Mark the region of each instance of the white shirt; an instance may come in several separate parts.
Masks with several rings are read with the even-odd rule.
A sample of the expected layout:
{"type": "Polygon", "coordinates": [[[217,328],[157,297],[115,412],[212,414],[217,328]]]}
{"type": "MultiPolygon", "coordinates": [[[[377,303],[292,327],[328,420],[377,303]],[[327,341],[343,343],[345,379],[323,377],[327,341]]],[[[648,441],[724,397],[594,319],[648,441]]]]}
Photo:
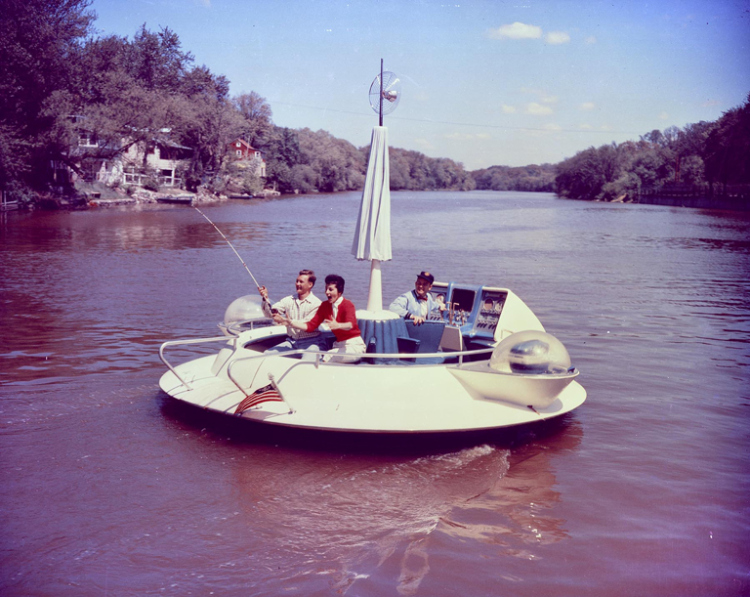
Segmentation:
{"type": "Polygon", "coordinates": [[[336,320],[340,304],[342,303],[344,298],[343,295],[333,303],[332,308],[333,319],[336,320]]]}
{"type": "MultiPolygon", "coordinates": [[[[306,322],[312,319],[321,303],[320,299],[310,292],[306,298],[300,300],[298,296],[294,295],[287,296],[270,306],[267,302],[263,301],[263,311],[268,317],[272,317],[271,309],[275,309],[281,314],[292,320],[299,320],[306,322]]],[[[287,335],[296,341],[302,338],[307,338],[319,335],[319,331],[308,332],[287,326],[287,335]]]]}

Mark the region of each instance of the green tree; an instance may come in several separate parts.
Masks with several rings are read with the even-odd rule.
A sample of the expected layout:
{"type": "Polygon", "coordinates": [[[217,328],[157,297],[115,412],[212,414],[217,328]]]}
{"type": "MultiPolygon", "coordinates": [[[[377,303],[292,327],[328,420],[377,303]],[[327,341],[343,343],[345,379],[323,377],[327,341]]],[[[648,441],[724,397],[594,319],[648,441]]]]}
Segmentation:
{"type": "Polygon", "coordinates": [[[718,182],[724,184],[750,184],[750,93],[744,105],[724,113],[709,134],[706,143],[705,164],[706,176],[710,182],[718,182]]]}
{"type": "Polygon", "coordinates": [[[241,128],[237,131],[237,136],[243,138],[255,147],[263,146],[273,131],[272,112],[271,107],[263,97],[253,91],[248,94],[242,94],[232,99],[232,104],[242,117],[243,120],[241,128]]]}
{"type": "Polygon", "coordinates": [[[50,159],[55,159],[44,141],[54,136],[53,129],[58,126],[62,116],[46,101],[55,94],[69,91],[75,80],[71,75],[80,54],[81,43],[90,30],[95,15],[89,10],[90,0],[3,0],[0,12],[0,150],[5,155],[0,155],[0,188],[17,190],[24,184],[37,186],[44,181],[44,175],[50,159]]]}

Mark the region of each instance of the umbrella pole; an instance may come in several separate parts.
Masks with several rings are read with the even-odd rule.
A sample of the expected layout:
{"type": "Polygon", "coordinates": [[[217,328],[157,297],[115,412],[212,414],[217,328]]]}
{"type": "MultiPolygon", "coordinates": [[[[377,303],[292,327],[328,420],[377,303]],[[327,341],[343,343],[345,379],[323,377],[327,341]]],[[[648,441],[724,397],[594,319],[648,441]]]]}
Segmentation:
{"type": "Polygon", "coordinates": [[[383,127],[383,60],[381,57],[380,81],[380,87],[379,108],[379,126],[383,127]]]}
{"type": "Polygon", "coordinates": [[[367,307],[367,311],[373,312],[383,310],[382,295],[382,281],[380,265],[380,261],[374,258],[371,262],[370,283],[367,307]]]}

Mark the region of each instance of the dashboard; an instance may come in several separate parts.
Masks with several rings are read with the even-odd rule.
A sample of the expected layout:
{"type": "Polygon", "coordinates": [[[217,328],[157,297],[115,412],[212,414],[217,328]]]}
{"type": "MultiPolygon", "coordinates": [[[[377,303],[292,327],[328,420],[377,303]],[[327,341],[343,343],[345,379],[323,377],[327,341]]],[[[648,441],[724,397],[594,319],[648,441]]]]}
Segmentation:
{"type": "Polygon", "coordinates": [[[447,310],[443,313],[444,319],[461,327],[462,334],[468,338],[482,338],[493,339],[509,291],[496,287],[435,282],[430,292],[437,300],[441,300],[452,307],[451,311],[447,310]]]}

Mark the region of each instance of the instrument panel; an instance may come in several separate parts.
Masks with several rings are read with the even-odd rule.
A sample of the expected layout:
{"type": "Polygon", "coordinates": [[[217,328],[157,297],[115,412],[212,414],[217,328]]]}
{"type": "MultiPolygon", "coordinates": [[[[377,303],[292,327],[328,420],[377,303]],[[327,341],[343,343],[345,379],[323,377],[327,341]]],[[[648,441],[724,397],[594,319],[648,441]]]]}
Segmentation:
{"type": "Polygon", "coordinates": [[[507,290],[495,287],[435,282],[431,290],[433,295],[450,307],[442,316],[450,322],[460,326],[464,335],[470,337],[494,338],[495,329],[498,323],[508,294],[507,290]]]}

